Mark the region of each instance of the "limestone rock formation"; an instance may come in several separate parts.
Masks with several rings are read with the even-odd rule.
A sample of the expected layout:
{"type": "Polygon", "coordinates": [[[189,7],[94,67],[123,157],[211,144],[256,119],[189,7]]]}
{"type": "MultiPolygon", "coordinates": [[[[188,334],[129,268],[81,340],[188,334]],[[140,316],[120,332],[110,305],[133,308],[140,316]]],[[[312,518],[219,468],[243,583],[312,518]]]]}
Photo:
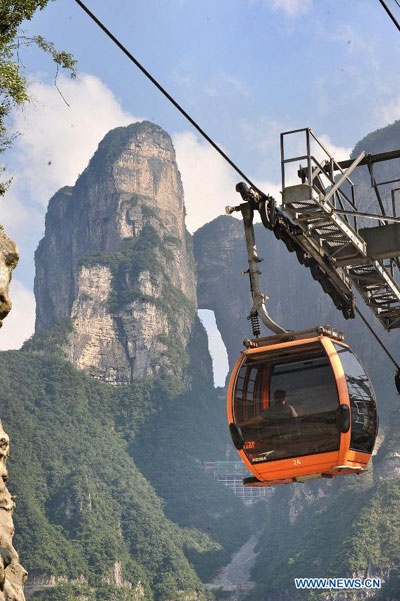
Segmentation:
{"type": "Polygon", "coordinates": [[[113,130],[106,135],[89,164],[74,186],[61,189],[51,200],[47,211],[45,235],[36,252],[35,292],[37,304],[36,332],[67,318],[72,319],[72,331],[65,349],[68,357],[77,367],[102,380],[117,384],[128,383],[138,378],[157,375],[166,370],[183,376],[186,350],[196,309],[196,287],[190,238],[185,230],[183,190],[171,139],[161,128],[147,121],[113,130]]]}
{"type": "MultiPolygon", "coordinates": [[[[23,587],[27,576],[26,570],[20,565],[18,555],[13,546],[14,527],[13,522],[14,500],[5,483],[8,477],[6,465],[9,453],[9,437],[4,431],[0,420],[0,601],[24,601],[23,587]]],[[[0,328],[3,319],[7,316],[12,306],[8,290],[12,272],[18,261],[18,249],[13,241],[0,230],[0,328]]]]}
{"type": "Polygon", "coordinates": [[[15,505],[14,499],[8,490],[5,483],[8,476],[6,465],[9,452],[9,437],[4,431],[0,421],[0,601],[23,601],[25,597],[23,588],[27,577],[27,571],[20,565],[18,555],[13,545],[12,541],[14,532],[13,517],[13,513],[15,505]]]}
{"type": "Polygon", "coordinates": [[[11,280],[11,274],[18,261],[18,250],[14,242],[9,238],[5,234],[1,229],[0,231],[0,328],[2,324],[2,321],[8,314],[12,306],[8,290],[9,284],[11,280]]]}
{"type": "Polygon", "coordinates": [[[240,277],[240,271],[248,268],[242,223],[232,217],[222,216],[205,225],[194,233],[194,246],[197,269],[198,285],[197,289],[199,308],[214,311],[217,325],[227,350],[230,370],[232,369],[242,348],[243,338],[252,336],[249,323],[246,319],[251,306],[251,300],[248,277],[240,277]]]}

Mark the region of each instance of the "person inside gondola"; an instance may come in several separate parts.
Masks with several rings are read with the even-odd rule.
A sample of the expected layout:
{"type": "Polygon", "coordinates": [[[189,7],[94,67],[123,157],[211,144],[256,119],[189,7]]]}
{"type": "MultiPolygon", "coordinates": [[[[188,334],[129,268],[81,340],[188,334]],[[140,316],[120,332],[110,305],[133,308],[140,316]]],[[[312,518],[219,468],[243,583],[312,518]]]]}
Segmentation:
{"type": "Polygon", "coordinates": [[[274,413],[279,417],[298,417],[302,414],[297,410],[292,405],[288,403],[287,394],[284,389],[276,389],[273,394],[274,400],[274,404],[265,412],[267,417],[270,418],[272,417],[274,413]]]}
{"type": "Polygon", "coordinates": [[[274,437],[282,438],[282,432],[286,429],[282,427],[294,418],[299,417],[303,414],[295,409],[292,405],[288,403],[287,394],[285,390],[281,389],[275,389],[273,396],[273,404],[264,409],[257,415],[241,423],[240,426],[244,441],[251,441],[274,437]]]}

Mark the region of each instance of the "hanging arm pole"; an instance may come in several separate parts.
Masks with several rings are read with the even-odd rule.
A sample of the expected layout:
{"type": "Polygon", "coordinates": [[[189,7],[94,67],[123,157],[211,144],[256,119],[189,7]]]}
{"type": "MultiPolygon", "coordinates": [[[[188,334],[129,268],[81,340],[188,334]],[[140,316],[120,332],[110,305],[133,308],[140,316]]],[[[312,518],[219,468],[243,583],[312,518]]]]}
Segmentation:
{"type": "MultiPolygon", "coordinates": [[[[236,211],[241,211],[243,220],[249,269],[244,273],[249,273],[250,287],[253,303],[248,319],[252,320],[253,334],[256,337],[260,335],[259,325],[257,317],[260,317],[265,326],[277,334],[284,333],[287,331],[273,320],[269,315],[265,304],[268,297],[263,294],[261,287],[259,264],[262,260],[257,253],[253,223],[254,211],[252,204],[252,198],[236,207],[226,207],[226,213],[230,214],[236,211]]],[[[238,184],[237,191],[241,193],[243,198],[246,191],[248,195],[247,186],[246,190],[241,188],[242,184],[238,184]]]]}

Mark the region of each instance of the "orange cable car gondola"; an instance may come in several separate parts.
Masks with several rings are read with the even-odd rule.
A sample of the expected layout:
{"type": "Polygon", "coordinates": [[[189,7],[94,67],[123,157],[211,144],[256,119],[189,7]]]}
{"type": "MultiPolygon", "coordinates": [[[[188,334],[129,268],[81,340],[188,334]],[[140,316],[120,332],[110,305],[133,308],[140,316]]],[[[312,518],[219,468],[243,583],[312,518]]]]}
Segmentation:
{"type": "MultiPolygon", "coordinates": [[[[329,326],[322,326],[309,330],[287,331],[270,318],[266,308],[266,298],[261,289],[259,264],[261,260],[257,255],[253,224],[254,211],[263,207],[266,200],[242,183],[236,187],[245,202],[236,207],[226,207],[228,215],[237,210],[242,213],[248,257],[250,285],[253,302],[249,317],[252,327],[253,339],[244,341],[247,348],[241,354],[232,372],[228,389],[228,421],[232,440],[246,466],[254,476],[243,479],[245,486],[271,486],[364,472],[373,452],[378,423],[375,394],[371,383],[364,369],[343,339],[343,335],[329,326]],[[259,317],[268,328],[275,332],[276,336],[260,337],[259,317]]],[[[267,220],[267,226],[274,220],[273,210],[267,220]]]]}
{"type": "Polygon", "coordinates": [[[232,373],[228,390],[228,417],[232,439],[243,461],[254,476],[243,479],[246,486],[268,486],[364,472],[371,456],[377,432],[377,416],[375,396],[371,382],[357,358],[343,340],[343,335],[327,326],[246,341],[247,349],[243,351],[232,373]]]}

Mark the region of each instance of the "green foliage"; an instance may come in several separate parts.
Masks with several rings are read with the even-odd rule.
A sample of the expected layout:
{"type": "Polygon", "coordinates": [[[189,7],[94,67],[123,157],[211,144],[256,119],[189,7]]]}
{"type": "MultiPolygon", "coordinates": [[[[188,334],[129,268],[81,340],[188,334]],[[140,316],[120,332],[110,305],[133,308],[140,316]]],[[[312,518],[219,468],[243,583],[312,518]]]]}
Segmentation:
{"type": "Polygon", "coordinates": [[[24,343],[23,348],[24,351],[46,351],[47,354],[61,351],[62,347],[67,343],[68,336],[72,331],[73,326],[71,318],[66,318],[54,324],[51,329],[43,330],[38,332],[24,343]]]}
{"type": "MultiPolygon", "coordinates": [[[[380,481],[373,485],[372,479],[364,481],[361,476],[337,480],[326,490],[327,494],[305,507],[293,525],[289,523],[287,511],[290,489],[277,489],[269,507],[269,511],[259,518],[269,536],[262,537],[258,550],[259,554],[252,577],[257,583],[256,588],[245,599],[255,601],[268,595],[278,595],[286,591],[294,595],[294,577],[344,577],[354,575],[364,578],[371,574],[383,574],[392,573],[386,591],[395,590],[398,575],[400,539],[400,479],[380,481]]],[[[307,600],[325,598],[322,593],[296,593],[296,598],[307,600]]],[[[315,483],[312,487],[314,495],[322,485],[315,483]]],[[[301,507],[305,502],[300,497],[297,501],[301,507]]],[[[383,594],[377,598],[390,600],[383,594]]]]}
{"type": "MultiPolygon", "coordinates": [[[[69,70],[72,78],[76,75],[75,68],[76,62],[68,52],[56,50],[53,43],[46,40],[41,35],[30,38],[21,35],[20,27],[23,21],[32,19],[36,10],[41,10],[47,5],[49,0],[2,0],[0,7],[0,153],[10,146],[13,140],[14,136],[8,132],[6,120],[12,109],[28,101],[27,83],[22,64],[19,59],[19,51],[24,46],[35,45],[51,56],[57,66],[69,70]]],[[[10,182],[4,181],[0,183],[0,195],[4,194],[10,182]]],[[[5,171],[1,167],[0,171],[5,171]]]]}
{"type": "MultiPolygon", "coordinates": [[[[189,547],[205,554],[219,545],[209,535],[192,524],[182,529],[165,516],[163,502],[139,470],[129,449],[146,422],[162,404],[162,387],[155,381],[144,381],[129,387],[115,388],[91,379],[78,371],[54,353],[29,352],[25,350],[3,353],[0,368],[0,385],[2,392],[1,418],[14,442],[9,464],[11,491],[18,496],[18,508],[15,516],[17,527],[15,541],[23,563],[32,575],[47,573],[69,581],[59,583],[53,591],[37,593],[35,598],[48,601],[85,598],[97,601],[109,599],[111,587],[115,599],[128,601],[128,589],[115,590],[115,586],[105,584],[112,577],[114,562],[120,562],[123,578],[135,586],[140,582],[145,590],[146,600],[165,601],[167,592],[172,601],[179,598],[179,591],[199,591],[199,601],[207,598],[183,551],[189,547]]],[[[145,451],[150,458],[158,446],[153,439],[145,451]]],[[[47,342],[53,350],[52,337],[47,342]]],[[[47,341],[42,338],[42,351],[47,341]]]]}
{"type": "Polygon", "coordinates": [[[61,358],[60,348],[72,325],[66,320],[47,332],[41,332],[26,343],[23,350],[3,353],[0,365],[0,387],[2,391],[1,418],[13,442],[9,465],[11,491],[18,499],[15,542],[23,563],[32,575],[51,574],[59,579],[56,587],[35,593],[33,600],[132,601],[134,588],[140,582],[144,588],[146,601],[178,601],[191,591],[197,592],[199,601],[211,598],[203,589],[193,566],[204,581],[209,581],[250,534],[249,512],[231,492],[203,471],[202,462],[223,456],[229,440],[226,431],[225,403],[217,396],[208,379],[198,375],[204,332],[197,320],[190,348],[201,347],[188,369],[197,391],[182,394],[173,377],[167,373],[156,379],[143,379],[130,386],[112,387],[87,377],[61,358]],[[120,562],[123,581],[132,582],[133,588],[116,589],[111,579],[115,562],[120,562]]]}
{"type": "Polygon", "coordinates": [[[33,16],[37,9],[41,10],[47,5],[49,0],[2,0],[0,7],[0,21],[1,25],[0,32],[1,36],[0,41],[2,46],[12,43],[16,36],[19,28],[23,20],[30,20],[33,16]]]}
{"type": "Polygon", "coordinates": [[[390,570],[386,579],[382,587],[374,598],[374,601],[397,601],[399,597],[400,585],[400,563],[398,560],[395,564],[390,570]]]}
{"type": "Polygon", "coordinates": [[[165,514],[191,534],[193,527],[201,531],[205,528],[212,541],[197,536],[185,542],[187,558],[194,564],[203,582],[210,582],[221,568],[229,562],[233,553],[250,537],[251,526],[250,521],[251,513],[233,493],[200,468],[204,462],[223,457],[227,446],[231,444],[227,433],[225,401],[217,397],[217,391],[204,385],[195,387],[195,392],[188,392],[175,398],[163,399],[159,406],[159,411],[152,413],[132,441],[130,451],[140,469],[166,503],[165,514]],[[152,444],[157,439],[157,445],[152,444]]]}
{"type": "Polygon", "coordinates": [[[101,582],[95,589],[82,583],[77,584],[61,582],[50,590],[38,591],[29,597],[34,601],[110,601],[111,598],[114,601],[133,601],[138,598],[130,589],[124,588],[117,589],[113,586],[101,582]]]}
{"type": "Polygon", "coordinates": [[[76,71],[75,67],[77,63],[77,60],[73,59],[72,55],[64,50],[60,51],[56,50],[54,43],[47,40],[40,35],[31,38],[32,42],[38,46],[42,50],[51,56],[57,66],[59,66],[70,71],[71,78],[76,78],[76,71]]]}

